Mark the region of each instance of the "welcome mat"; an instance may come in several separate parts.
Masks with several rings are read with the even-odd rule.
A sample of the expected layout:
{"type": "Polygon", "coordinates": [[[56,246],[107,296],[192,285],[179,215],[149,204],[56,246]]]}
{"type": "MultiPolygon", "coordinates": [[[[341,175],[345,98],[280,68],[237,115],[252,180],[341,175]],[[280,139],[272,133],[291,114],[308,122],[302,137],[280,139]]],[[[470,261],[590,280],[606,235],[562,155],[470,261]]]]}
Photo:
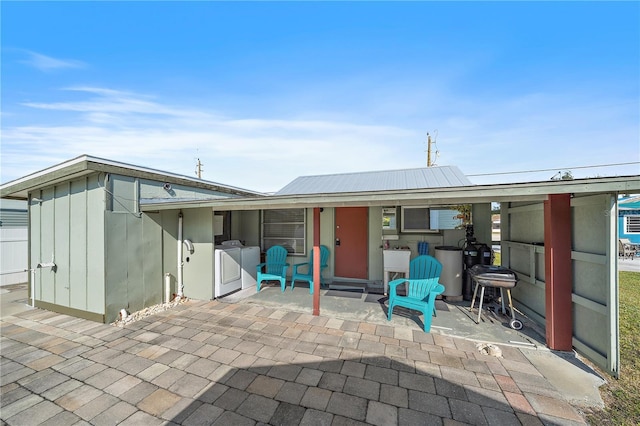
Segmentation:
{"type": "Polygon", "coordinates": [[[446,311],[446,312],[450,311],[448,306],[444,301],[440,300],[436,300],[435,303],[435,309],[438,311],[446,311]]]}
{"type": "Polygon", "coordinates": [[[369,293],[366,297],[364,301],[364,302],[369,303],[383,303],[387,301],[389,296],[385,296],[380,294],[373,294],[369,293]]]}
{"type": "Polygon", "coordinates": [[[359,299],[360,299],[363,293],[359,290],[351,291],[353,290],[328,290],[325,294],[325,296],[350,298],[359,299]]]}

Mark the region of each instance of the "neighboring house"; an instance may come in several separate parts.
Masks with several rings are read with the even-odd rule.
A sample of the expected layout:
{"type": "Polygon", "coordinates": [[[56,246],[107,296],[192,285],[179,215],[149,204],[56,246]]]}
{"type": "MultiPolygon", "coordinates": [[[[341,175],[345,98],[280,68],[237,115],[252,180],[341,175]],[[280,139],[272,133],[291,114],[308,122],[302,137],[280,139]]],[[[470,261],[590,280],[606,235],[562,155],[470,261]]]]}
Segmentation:
{"type": "Polygon", "coordinates": [[[387,241],[392,247],[408,247],[415,257],[419,243],[427,242],[431,255],[438,245],[463,245],[465,230],[450,229],[453,206],[471,204],[476,241],[489,244],[492,239],[492,203],[501,203],[500,221],[502,265],[516,272],[520,280],[513,290],[516,306],[546,330],[548,347],[555,350],[576,350],[616,376],[619,368],[618,341],[617,253],[616,216],[618,194],[640,192],[640,176],[582,179],[491,185],[472,185],[456,167],[444,167],[300,177],[273,196],[85,156],[0,186],[0,196],[29,200],[31,253],[29,265],[45,264],[36,272],[35,306],[111,322],[122,307],[134,310],[161,301],[167,276],[175,293],[180,281],[188,297],[207,300],[220,296],[216,284],[225,276],[226,263],[219,261],[221,240],[239,240],[248,246],[259,246],[262,251],[275,244],[287,246],[292,264],[304,261],[312,248],[321,244],[330,247],[330,260],[324,276],[328,280],[383,281],[383,247],[387,241]],[[45,265],[55,263],[55,271],[45,265]]]}
{"type": "Polygon", "coordinates": [[[622,239],[628,239],[631,243],[640,244],[640,196],[631,196],[618,199],[618,236],[622,239]]]}
{"type": "Polygon", "coordinates": [[[27,275],[28,261],[28,216],[27,205],[25,201],[15,200],[3,200],[0,200],[0,286],[15,284],[26,283],[28,279],[27,275]]]}

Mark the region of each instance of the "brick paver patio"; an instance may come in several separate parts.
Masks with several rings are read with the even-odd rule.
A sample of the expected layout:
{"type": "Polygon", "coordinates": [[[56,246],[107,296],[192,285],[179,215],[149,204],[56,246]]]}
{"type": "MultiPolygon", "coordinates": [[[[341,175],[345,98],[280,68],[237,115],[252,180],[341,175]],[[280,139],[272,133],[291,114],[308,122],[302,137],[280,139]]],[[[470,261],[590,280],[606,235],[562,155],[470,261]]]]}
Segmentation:
{"type": "Polygon", "coordinates": [[[232,304],[215,301],[189,301],[175,308],[119,328],[37,309],[4,318],[1,323],[1,384],[0,419],[7,425],[134,425],[177,424],[253,425],[257,424],[292,425],[454,425],[461,424],[494,425],[586,425],[582,415],[542,376],[518,348],[503,347],[503,358],[481,355],[471,341],[399,327],[376,325],[241,304],[232,304]]]}

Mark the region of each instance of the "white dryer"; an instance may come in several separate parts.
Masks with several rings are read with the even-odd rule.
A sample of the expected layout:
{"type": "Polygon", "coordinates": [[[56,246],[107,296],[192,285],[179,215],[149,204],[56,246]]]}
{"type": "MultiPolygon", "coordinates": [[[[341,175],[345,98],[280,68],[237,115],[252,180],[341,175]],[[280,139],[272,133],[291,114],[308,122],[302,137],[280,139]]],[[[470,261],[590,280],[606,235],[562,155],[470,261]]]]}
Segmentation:
{"type": "Polygon", "coordinates": [[[242,268],[242,289],[256,286],[257,270],[257,266],[260,262],[260,255],[261,249],[257,246],[249,246],[241,248],[242,268]]]}
{"type": "Polygon", "coordinates": [[[226,248],[237,247],[241,249],[241,269],[242,281],[241,288],[244,289],[256,286],[257,272],[257,266],[260,261],[260,247],[256,246],[245,246],[238,240],[229,240],[221,243],[221,246],[226,248]]]}
{"type": "Polygon", "coordinates": [[[220,246],[216,246],[214,250],[214,265],[215,269],[214,274],[214,298],[218,298],[242,288],[242,270],[241,266],[242,262],[241,251],[241,247],[220,246]]]}

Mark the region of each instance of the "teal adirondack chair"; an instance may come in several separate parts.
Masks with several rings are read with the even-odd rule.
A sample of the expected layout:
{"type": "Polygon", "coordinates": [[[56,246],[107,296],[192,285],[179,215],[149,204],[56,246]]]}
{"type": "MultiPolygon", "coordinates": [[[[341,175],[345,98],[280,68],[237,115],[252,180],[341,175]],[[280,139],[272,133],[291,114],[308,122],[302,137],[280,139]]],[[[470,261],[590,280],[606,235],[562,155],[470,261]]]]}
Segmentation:
{"type": "Polygon", "coordinates": [[[425,332],[429,332],[431,327],[432,315],[435,315],[435,302],[436,296],[444,292],[445,287],[438,282],[441,273],[442,267],[441,263],[436,259],[427,255],[422,255],[413,259],[410,263],[410,271],[409,278],[403,278],[391,281],[389,284],[389,293],[388,320],[390,322],[394,307],[401,306],[422,312],[424,317],[423,323],[425,332]],[[401,296],[397,294],[397,286],[406,283],[406,296],[401,296]]]}
{"type": "MultiPolygon", "coordinates": [[[[296,264],[294,266],[291,282],[291,288],[294,289],[295,281],[298,280],[309,282],[310,288],[310,294],[313,294],[314,287],[313,284],[313,248],[310,254],[309,261],[304,263],[296,264]],[[300,269],[306,269],[306,272],[300,272],[300,269]]],[[[327,246],[322,245],[320,248],[320,274],[321,284],[324,284],[322,276],[322,272],[327,266],[329,255],[329,250],[327,246]]]]}
{"type": "Polygon", "coordinates": [[[442,266],[438,260],[431,256],[427,255],[420,255],[411,260],[410,264],[409,279],[426,279],[440,276],[442,266]],[[437,265],[440,265],[439,270],[437,265]],[[433,262],[437,262],[437,264],[433,262]]]}
{"type": "Polygon", "coordinates": [[[280,246],[273,246],[266,251],[266,262],[257,265],[257,292],[260,291],[262,281],[276,280],[280,281],[282,292],[285,292],[286,272],[289,265],[286,261],[288,253],[284,247],[280,246]]]}

